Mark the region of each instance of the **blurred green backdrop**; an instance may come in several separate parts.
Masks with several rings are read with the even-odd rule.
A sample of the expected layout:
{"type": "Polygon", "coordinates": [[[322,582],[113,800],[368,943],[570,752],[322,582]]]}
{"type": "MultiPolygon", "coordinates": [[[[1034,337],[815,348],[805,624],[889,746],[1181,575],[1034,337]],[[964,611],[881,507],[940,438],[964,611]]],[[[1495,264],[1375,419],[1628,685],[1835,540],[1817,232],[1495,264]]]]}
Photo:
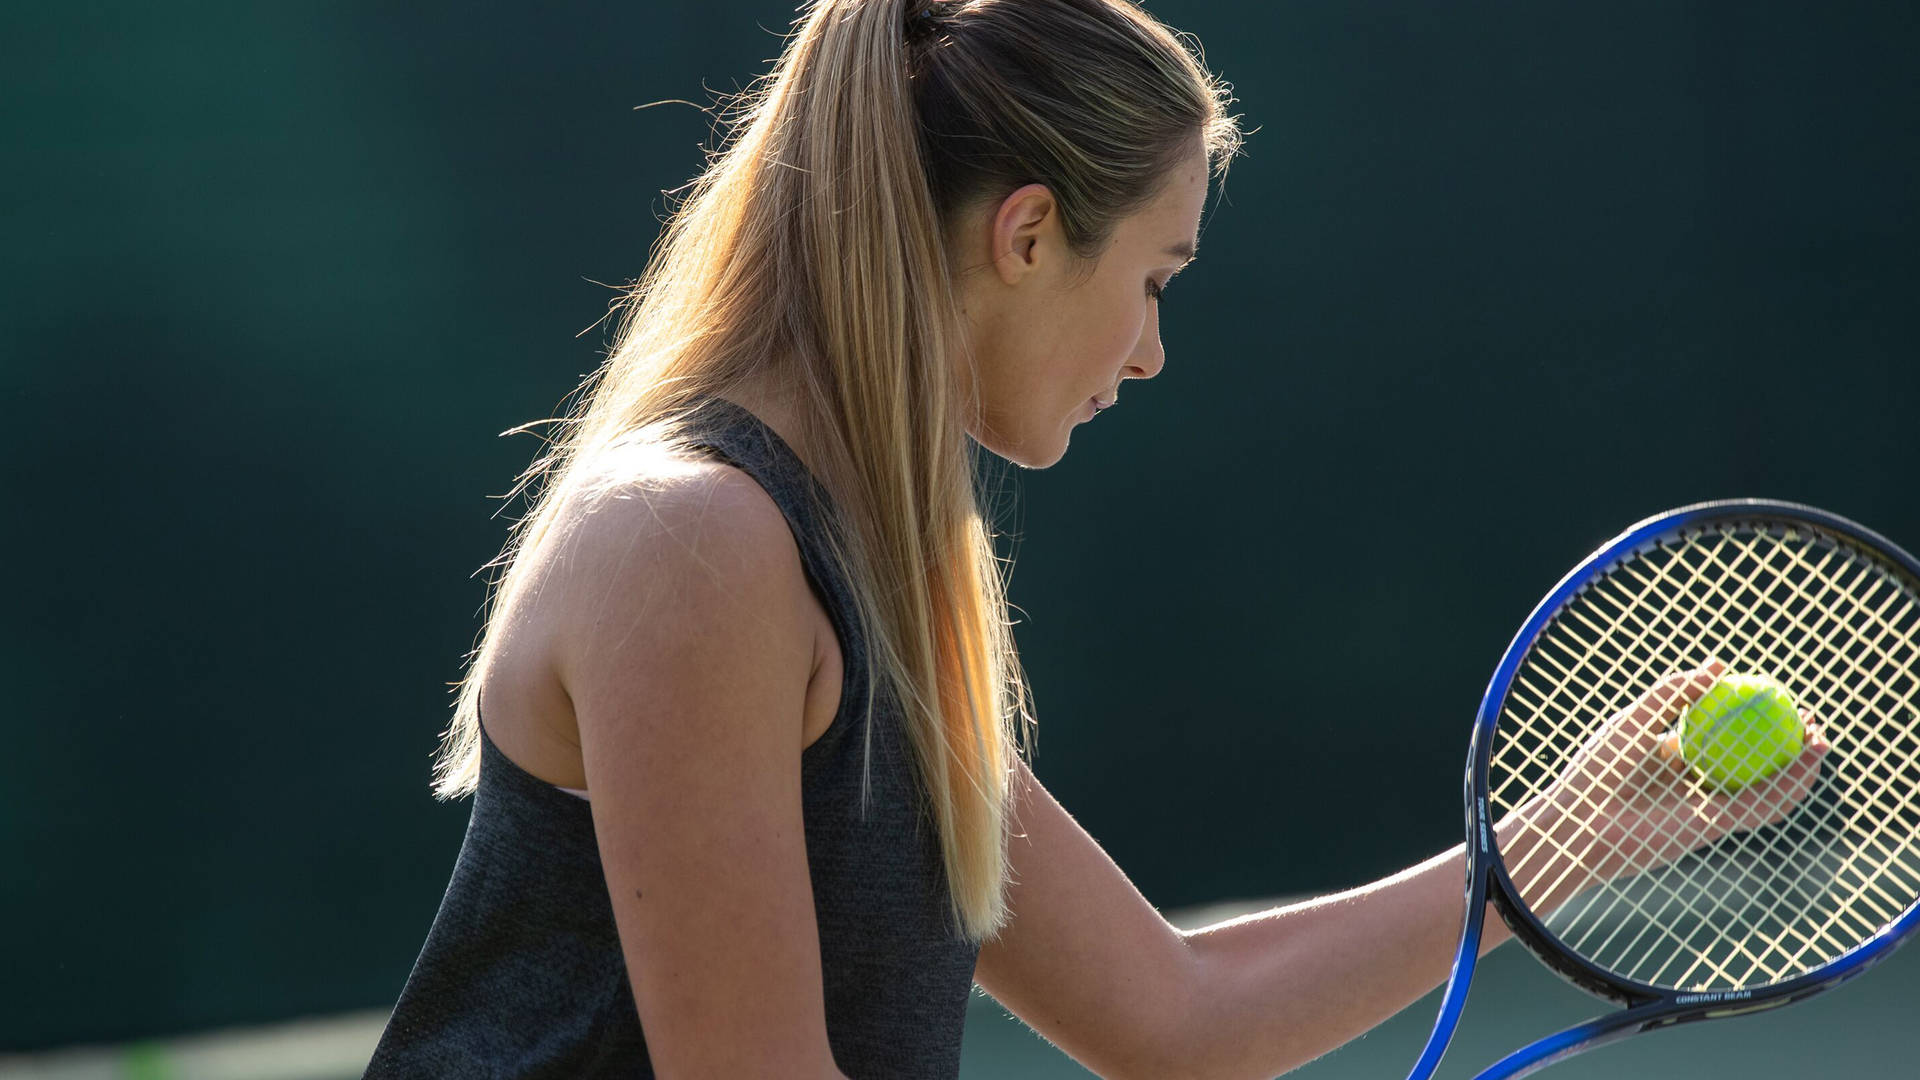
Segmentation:
{"type": "MultiPolygon", "coordinates": [[[[1331,890],[1378,878],[1456,842],[1463,740],[1489,670],[1533,602],[1572,562],[1633,519],[1698,498],[1761,495],[1813,502],[1920,546],[1916,285],[1920,285],[1918,9],[1906,4],[1239,2],[1160,0],[1149,10],[1201,39],[1254,133],[1205,220],[1201,255],[1163,305],[1166,371],[1086,429],[1058,467],[1016,475],[1013,597],[1042,722],[1036,771],[1159,907],[1331,890]]],[[[672,190],[698,169],[711,121],[692,105],[634,106],[736,89],[766,69],[794,12],[781,3],[472,5],[343,3],[38,5],[12,12],[0,62],[6,89],[0,388],[7,405],[10,748],[0,759],[0,915],[13,929],[0,997],[0,1049],[29,1049],[390,1005],[412,965],[449,874],[468,809],[428,797],[428,763],[485,594],[478,571],[506,537],[505,492],[538,443],[497,433],[552,412],[603,353],[609,287],[639,274],[672,190]]]]}

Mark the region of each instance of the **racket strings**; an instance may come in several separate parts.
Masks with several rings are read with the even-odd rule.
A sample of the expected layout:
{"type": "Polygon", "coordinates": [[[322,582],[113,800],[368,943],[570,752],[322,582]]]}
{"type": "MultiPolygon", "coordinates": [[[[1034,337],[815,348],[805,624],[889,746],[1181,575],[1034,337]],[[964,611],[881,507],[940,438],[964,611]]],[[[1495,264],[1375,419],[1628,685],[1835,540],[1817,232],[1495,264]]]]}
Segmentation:
{"type": "Polygon", "coordinates": [[[1502,815],[1543,794],[1608,720],[1635,703],[1659,675],[1719,657],[1733,670],[1761,671],[1782,683],[1833,745],[1815,795],[1793,808],[1774,776],[1748,789],[1771,824],[1719,838],[1705,782],[1688,770],[1652,755],[1603,768],[1580,791],[1572,838],[1532,834],[1529,854],[1507,868],[1531,908],[1551,896],[1573,896],[1542,920],[1575,954],[1638,983],[1692,989],[1731,989],[1781,981],[1835,959],[1889,924],[1920,895],[1920,777],[1916,777],[1915,639],[1920,630],[1913,593],[1872,558],[1813,530],[1721,526],[1697,531],[1628,557],[1583,589],[1546,625],[1514,678],[1496,734],[1490,792],[1502,815]],[[1656,835],[1615,834],[1600,827],[1608,794],[1636,783],[1654,800],[1696,807],[1656,835]],[[1604,882],[1592,870],[1610,862],[1629,872],[1604,882]]]}
{"type": "MultiPolygon", "coordinates": [[[[1839,952],[1875,929],[1857,916],[1872,915],[1884,926],[1905,906],[1879,887],[1879,882],[1871,876],[1860,876],[1851,893],[1843,894],[1824,936],[1839,952]],[[1833,935],[1834,925],[1843,922],[1848,915],[1856,917],[1843,929],[1852,935],[1852,941],[1833,935]]],[[[1842,570],[1835,569],[1831,577],[1822,577],[1839,550],[1829,549],[1821,566],[1812,568],[1791,548],[1781,549],[1799,568],[1816,570],[1815,575],[1803,580],[1846,582],[1845,570],[1852,570],[1854,582],[1869,582],[1869,588],[1886,583],[1865,564],[1855,563],[1842,570]]],[[[1855,855],[1878,854],[1889,869],[1899,869],[1901,852],[1888,850],[1878,842],[1874,833],[1860,831],[1869,809],[1893,810],[1897,807],[1856,804],[1856,814],[1843,825],[1854,835],[1866,837],[1866,842],[1855,855]]],[[[1708,598],[1722,605],[1722,610],[1744,610],[1761,599],[1754,583],[1755,571],[1740,574],[1740,562],[1734,562],[1734,576],[1755,595],[1743,595],[1741,589],[1712,588],[1708,598]]],[[[1893,631],[1881,612],[1900,593],[1896,586],[1885,587],[1880,612],[1867,605],[1862,608],[1871,616],[1866,622],[1880,624],[1853,627],[1862,632],[1862,638],[1884,650],[1885,638],[1893,631]]],[[[1803,587],[1792,590],[1795,598],[1813,603],[1801,605],[1800,611],[1813,610],[1832,614],[1834,604],[1844,595],[1838,588],[1825,589],[1823,595],[1809,596],[1803,587]]],[[[1828,685],[1846,688],[1834,673],[1831,648],[1806,652],[1813,658],[1813,667],[1828,685]],[[1829,659],[1820,659],[1823,652],[1829,659]]],[[[1835,618],[1825,618],[1805,627],[1823,645],[1830,645],[1833,634],[1848,629],[1835,618]]],[[[1785,855],[1790,862],[1806,855],[1806,844],[1821,832],[1809,827],[1800,832],[1797,844],[1785,855]]],[[[1821,942],[1821,937],[1806,938],[1801,946],[1786,957],[1790,963],[1799,960],[1821,942]]],[[[1875,664],[1867,673],[1875,679],[1898,672],[1888,670],[1891,665],[1884,662],[1875,664]]],[[[1794,657],[1780,655],[1777,650],[1768,650],[1768,657],[1790,665],[1794,657]]],[[[1776,923],[1782,922],[1778,909],[1761,913],[1776,923]]],[[[1644,981],[1659,981],[1665,972],[1654,972],[1652,979],[1638,971],[1644,981]]],[[[1777,891],[1772,891],[1777,903],[1787,898],[1777,891]]],[[[1807,664],[1799,667],[1800,678],[1805,679],[1807,664]]],[[[1682,973],[1679,981],[1683,983],[1693,972],[1682,973]]],[[[1794,609],[1790,603],[1784,609],[1791,615],[1794,609]]],[[[1890,760],[1881,754],[1872,760],[1890,760]]],[[[1881,729],[1873,727],[1866,729],[1870,734],[1881,729]]],[[[1863,599],[1871,601],[1870,591],[1863,599]]]]}
{"type": "MultiPolygon", "coordinates": [[[[1625,921],[1606,919],[1618,913],[1611,908],[1585,920],[1588,932],[1571,944],[1584,953],[1627,950],[1644,944],[1649,954],[1665,944],[1671,957],[1687,950],[1689,943],[1674,930],[1682,916],[1698,921],[1706,915],[1692,897],[1684,892],[1669,887],[1657,889],[1652,897],[1617,895],[1611,898],[1615,905],[1623,901],[1632,906],[1638,918],[1635,937],[1623,943],[1616,940],[1619,932],[1629,926],[1625,921]],[[1606,928],[1612,932],[1596,946],[1591,933],[1606,928]],[[1649,910],[1655,900],[1660,906],[1649,910]]],[[[1611,842],[1589,827],[1584,831],[1588,842],[1577,850],[1561,842],[1548,849],[1562,856],[1559,873],[1547,883],[1527,890],[1534,896],[1553,894],[1564,885],[1565,878],[1592,856],[1594,846],[1604,844],[1608,854],[1626,862],[1637,857],[1648,858],[1648,852],[1630,852],[1620,844],[1611,842]]],[[[1704,823],[1667,838],[1664,850],[1651,853],[1660,862],[1705,843],[1711,838],[1704,823]]],[[[1656,775],[1646,779],[1662,786],[1661,797],[1672,794],[1673,777],[1656,775]]],[[[1758,965],[1762,960],[1748,950],[1736,948],[1734,958],[1758,965]]],[[[1515,877],[1524,881],[1532,859],[1516,865],[1515,877]]],[[[1589,817],[1597,816],[1601,809],[1589,799],[1583,808],[1589,817]]],[[[1710,887],[1712,882],[1696,879],[1696,884],[1710,887]]],[[[1589,905],[1599,897],[1590,893],[1587,898],[1589,905]]],[[[1738,939],[1728,937],[1723,944],[1735,943],[1738,939]]],[[[1648,982],[1645,972],[1634,972],[1648,982]]],[[[1663,884],[1657,879],[1651,879],[1656,886],[1663,884]]]]}
{"type": "MultiPolygon", "coordinates": [[[[1735,595],[1725,595],[1722,597],[1733,610],[1743,610],[1747,608],[1751,599],[1735,595]]],[[[1640,581],[1650,589],[1655,589],[1660,582],[1641,577],[1640,581]]],[[[1778,661],[1783,658],[1774,653],[1770,652],[1770,657],[1778,661]]],[[[1642,626],[1638,628],[1643,634],[1650,628],[1642,626]]],[[[1746,582],[1751,583],[1751,573],[1745,575],[1746,582]]],[[[1623,610],[1630,611],[1633,607],[1629,606],[1623,610]]],[[[1747,628],[1741,627],[1736,629],[1746,630],[1747,628]]],[[[1587,625],[1591,627],[1590,621],[1587,625]]]]}
{"type": "MultiPolygon", "coordinates": [[[[1732,599],[1737,602],[1744,599],[1746,599],[1737,595],[1733,595],[1732,599]]],[[[1857,902],[1862,898],[1859,897],[1852,898],[1857,902]]]]}
{"type": "MultiPolygon", "coordinates": [[[[1577,699],[1564,702],[1560,712],[1563,717],[1599,714],[1604,716],[1613,700],[1633,698],[1632,688],[1614,678],[1582,679],[1579,672],[1594,666],[1600,645],[1608,640],[1608,635],[1591,621],[1584,612],[1575,610],[1567,613],[1588,628],[1587,647],[1570,667],[1548,652],[1538,657],[1564,685],[1577,687],[1585,692],[1577,699]]],[[[1549,762],[1565,751],[1544,739],[1527,753],[1531,776],[1551,778],[1554,771],[1549,762]]],[[[1644,596],[1631,598],[1619,608],[1643,640],[1654,629],[1633,619],[1632,612],[1647,603],[1644,596]]],[[[1622,662],[1636,660],[1635,649],[1630,648],[1615,655],[1604,656],[1607,665],[1599,670],[1607,673],[1622,672],[1622,662]]],[[[1522,689],[1532,691],[1540,701],[1552,696],[1522,672],[1522,689]]],[[[1508,795],[1507,789],[1522,776],[1516,771],[1496,795],[1496,800],[1508,795]]],[[[1567,735],[1563,724],[1558,733],[1569,747],[1578,741],[1567,735]]],[[[1627,777],[1616,774],[1603,778],[1613,782],[1625,782],[1627,777]]],[[[1599,807],[1589,802],[1585,809],[1590,816],[1598,813],[1599,807]]],[[[1568,873],[1577,866],[1573,860],[1567,860],[1568,873]]],[[[1556,878],[1550,883],[1557,888],[1564,879],[1556,878]]],[[[1605,842],[1596,833],[1589,838],[1597,842],[1605,842]]],[[[1566,648],[1564,641],[1559,643],[1566,652],[1581,651],[1566,648]]],[[[1622,856],[1626,854],[1616,848],[1610,853],[1622,856]]],[[[1506,802],[1517,801],[1508,796],[1506,802]]],[[[1650,587],[1655,583],[1642,581],[1650,587]]]]}
{"type": "MultiPolygon", "coordinates": [[[[1738,589],[1730,591],[1722,589],[1720,599],[1729,604],[1737,604],[1743,607],[1753,598],[1741,596],[1738,589]]],[[[1645,981],[1661,981],[1668,973],[1662,971],[1648,972],[1636,969],[1633,974],[1645,981]]],[[[1848,898],[1853,904],[1840,908],[1843,914],[1860,906],[1865,897],[1860,894],[1848,898]]],[[[1817,939],[1802,938],[1799,949],[1792,950],[1796,953],[1804,953],[1817,943],[1817,939]]],[[[1804,852],[1805,843],[1816,834],[1811,831],[1801,833],[1799,851],[1804,852]]],[[[1736,576],[1742,579],[1745,583],[1750,584],[1753,576],[1751,571],[1739,575],[1739,564],[1735,563],[1736,576]]],[[[1791,899],[1796,900],[1800,899],[1785,897],[1775,892],[1775,904],[1791,899]]],[[[1695,972],[1689,971],[1681,974],[1678,981],[1683,983],[1695,972]]],[[[1731,978],[1731,974],[1722,967],[1717,973],[1724,979],[1731,978]]],[[[1763,918],[1769,914],[1775,917],[1771,920],[1778,924],[1777,912],[1762,912],[1763,918]]],[[[1786,943],[1790,944],[1793,937],[1789,929],[1786,943]]],[[[1769,650],[1770,655],[1778,656],[1773,650],[1769,650]]],[[[1738,627],[1742,630],[1749,630],[1745,627],[1738,627]]],[[[1789,960],[1796,959],[1790,955],[1789,960]]],[[[1668,912],[1658,912],[1663,915],[1668,912]]],[[[1734,926],[1734,930],[1741,929],[1734,926]]],[[[1647,580],[1642,578],[1643,583],[1647,580]]],[[[1724,941],[1719,944],[1725,945],[1724,941]]]]}

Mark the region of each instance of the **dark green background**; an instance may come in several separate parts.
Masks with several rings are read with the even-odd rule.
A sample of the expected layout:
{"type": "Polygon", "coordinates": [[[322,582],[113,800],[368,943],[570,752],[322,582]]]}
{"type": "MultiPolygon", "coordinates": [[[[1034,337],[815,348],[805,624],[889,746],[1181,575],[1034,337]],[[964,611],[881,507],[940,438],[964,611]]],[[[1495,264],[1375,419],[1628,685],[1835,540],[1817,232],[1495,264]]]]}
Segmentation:
{"type": "MultiPolygon", "coordinates": [[[[468,808],[429,799],[428,767],[509,514],[499,500],[539,443],[498,432],[552,413],[603,352],[609,287],[640,273],[666,200],[699,166],[710,119],[688,105],[633,106],[744,86],[779,51],[787,4],[204,4],[38,4],[7,19],[0,400],[5,400],[8,746],[0,761],[0,917],[12,928],[0,988],[0,1048],[32,1048],[390,1004],[411,967],[450,871],[468,808]]],[[[1761,495],[1812,502],[1920,545],[1916,284],[1920,18],[1909,4],[1166,2],[1150,10],[1202,39],[1253,133],[1202,233],[1202,256],[1164,301],[1165,372],[1079,432],[1061,465],[1019,475],[1013,594],[1042,721],[1037,772],[1159,907],[1342,888],[1384,875],[1455,842],[1464,736],[1490,668],[1536,598],[1576,559],[1633,519],[1698,498],[1761,495]]]]}

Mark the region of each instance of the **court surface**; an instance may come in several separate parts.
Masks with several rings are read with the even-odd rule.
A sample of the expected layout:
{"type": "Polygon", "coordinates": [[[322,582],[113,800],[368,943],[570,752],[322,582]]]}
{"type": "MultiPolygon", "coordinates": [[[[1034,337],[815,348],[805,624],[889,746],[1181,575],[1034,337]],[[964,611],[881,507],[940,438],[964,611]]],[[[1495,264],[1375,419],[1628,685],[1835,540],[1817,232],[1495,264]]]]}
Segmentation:
{"type": "MultiPolygon", "coordinates": [[[[1912,1062],[1920,1058],[1920,1025],[1912,1022],[1912,1002],[1920,999],[1920,947],[1899,949],[1879,967],[1827,994],[1759,1016],[1681,1026],[1609,1045],[1546,1069],[1540,1076],[1554,1080],[1697,1080],[1726,1077],[1754,1080],[1798,1080],[1805,1077],[1880,1077],[1913,1075],[1912,1062]]],[[[30,1057],[0,1056],[0,1080],[357,1080],[386,1020],[385,1010],[373,1010],[250,1029],[210,1032],[127,1046],[80,1048],[30,1057]]],[[[1472,986],[1464,1019],[1437,1077],[1464,1079],[1530,1040],[1613,1008],[1561,982],[1511,941],[1485,958],[1472,986]]],[[[970,1001],[961,1072],[962,1080],[1059,1080],[1094,1076],[1041,1039],[977,989],[970,1001]]],[[[1398,1080],[1418,1057],[1438,1006],[1438,989],[1373,1032],[1287,1075],[1298,1080],[1398,1080]]],[[[1167,913],[1174,925],[1193,928],[1281,902],[1263,901],[1167,913]]]]}

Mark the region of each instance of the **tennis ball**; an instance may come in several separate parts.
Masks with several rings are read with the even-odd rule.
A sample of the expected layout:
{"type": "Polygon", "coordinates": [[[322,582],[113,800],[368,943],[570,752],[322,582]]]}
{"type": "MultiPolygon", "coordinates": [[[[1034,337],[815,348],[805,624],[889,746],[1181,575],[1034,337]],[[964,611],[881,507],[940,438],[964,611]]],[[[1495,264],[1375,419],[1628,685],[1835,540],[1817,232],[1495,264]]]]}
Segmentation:
{"type": "Polygon", "coordinates": [[[1803,723],[1790,696],[1780,684],[1760,674],[1724,674],[1699,700],[1685,710],[1679,724],[1678,741],[1682,757],[1704,781],[1725,792],[1735,791],[1774,773],[1801,753],[1804,741],[1803,723]]]}

